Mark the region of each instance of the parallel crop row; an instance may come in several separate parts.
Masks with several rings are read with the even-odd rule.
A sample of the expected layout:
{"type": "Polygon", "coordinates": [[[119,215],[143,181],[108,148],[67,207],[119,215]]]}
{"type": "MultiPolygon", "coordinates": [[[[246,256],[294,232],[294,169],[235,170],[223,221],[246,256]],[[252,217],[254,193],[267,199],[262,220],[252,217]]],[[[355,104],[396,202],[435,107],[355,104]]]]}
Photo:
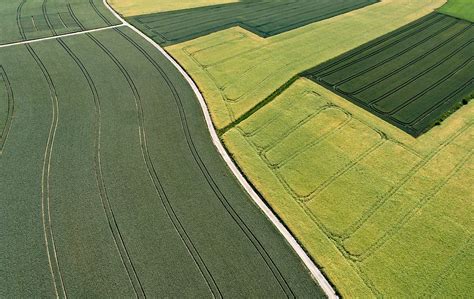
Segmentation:
{"type": "Polygon", "coordinates": [[[473,76],[473,39],[474,27],[473,23],[434,13],[422,19],[351,51],[328,62],[303,73],[304,75],[339,94],[414,136],[422,134],[453,106],[474,90],[473,76]]]}

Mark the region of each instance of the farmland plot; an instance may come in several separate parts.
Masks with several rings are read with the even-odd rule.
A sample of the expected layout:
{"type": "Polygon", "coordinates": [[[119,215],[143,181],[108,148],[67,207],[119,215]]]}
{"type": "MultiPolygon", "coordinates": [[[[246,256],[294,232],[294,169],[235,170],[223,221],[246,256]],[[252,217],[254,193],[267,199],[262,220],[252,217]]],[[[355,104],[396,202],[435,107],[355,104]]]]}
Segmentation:
{"type": "Polygon", "coordinates": [[[469,104],[458,111],[455,117],[447,119],[444,124],[415,139],[321,87],[306,79],[300,79],[269,104],[223,135],[223,140],[244,172],[321,266],[343,296],[354,297],[382,296],[393,297],[431,296],[438,297],[461,297],[470,295],[474,252],[472,215],[474,211],[472,186],[474,177],[474,132],[473,105],[469,104]]]}
{"type": "Polygon", "coordinates": [[[376,3],[379,0],[308,0],[274,1],[262,0],[258,1],[244,0],[238,3],[224,4],[199,8],[159,13],[132,17],[129,21],[146,34],[153,38],[156,42],[165,46],[183,42],[214,32],[236,26],[244,28],[262,37],[267,37],[298,28],[305,25],[325,19],[376,3]]]}
{"type": "Polygon", "coordinates": [[[408,25],[305,72],[306,76],[331,90],[339,93],[349,100],[386,120],[416,137],[427,130],[444,114],[466,97],[474,92],[474,65],[473,60],[474,46],[473,42],[474,30],[473,23],[440,14],[433,13],[408,25]]]}
{"type": "Polygon", "coordinates": [[[160,12],[171,11],[192,8],[213,5],[228,3],[232,3],[239,2],[239,0],[182,0],[178,1],[174,0],[136,0],[132,1],[126,0],[109,0],[108,3],[115,9],[113,10],[119,11],[122,16],[131,16],[155,13],[160,12]]]}
{"type": "Polygon", "coordinates": [[[118,20],[103,6],[101,0],[37,0],[33,1],[21,0],[16,0],[12,1],[3,1],[0,10],[0,44],[5,44],[19,41],[39,38],[68,33],[77,32],[86,29],[93,29],[102,27],[112,24],[119,24],[118,20]]]}
{"type": "Polygon", "coordinates": [[[471,0],[449,0],[447,3],[437,10],[438,12],[449,15],[455,17],[474,22],[474,11],[473,4],[471,0]]]}
{"type": "Polygon", "coordinates": [[[8,136],[13,118],[14,108],[14,100],[11,87],[10,82],[3,68],[0,65],[0,154],[2,151],[5,143],[8,136]]]}
{"type": "Polygon", "coordinates": [[[148,42],[128,28],[116,28],[22,45],[0,48],[0,96],[3,121],[10,94],[14,102],[14,111],[8,136],[0,155],[0,203],[0,249],[0,297],[130,297],[134,296],[207,297],[265,296],[280,297],[305,296],[318,297],[323,295],[305,267],[280,234],[255,205],[228,170],[210,139],[200,106],[188,84],[171,63],[148,42]]]}
{"type": "Polygon", "coordinates": [[[386,0],[367,7],[312,24],[265,39],[238,27],[229,29],[166,48],[191,75],[201,89],[208,104],[214,123],[218,129],[224,129],[257,106],[279,88],[289,82],[301,72],[401,27],[428,14],[443,4],[445,0],[422,1],[400,0],[386,0]]]}

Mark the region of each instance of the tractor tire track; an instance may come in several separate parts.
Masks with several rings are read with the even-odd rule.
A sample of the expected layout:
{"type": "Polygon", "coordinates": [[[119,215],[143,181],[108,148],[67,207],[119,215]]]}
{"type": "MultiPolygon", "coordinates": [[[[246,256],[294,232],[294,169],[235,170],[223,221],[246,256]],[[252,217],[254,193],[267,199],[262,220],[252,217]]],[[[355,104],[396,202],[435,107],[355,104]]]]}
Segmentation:
{"type": "Polygon", "coordinates": [[[216,183],[210,173],[202,159],[195,145],[187,122],[187,118],[182,101],[175,87],[167,75],[159,65],[142,47],[120,30],[115,30],[139,50],[162,76],[173,95],[179,112],[179,116],[182,124],[183,132],[185,136],[188,147],[196,163],[204,177],[216,196],[229,214],[255,248],[259,253],[271,271],[285,293],[289,297],[293,297],[295,296],[289,285],[268,253],[257,238],[234,209],[216,183]]]}
{"type": "Polygon", "coordinates": [[[41,194],[42,194],[41,205],[43,228],[44,237],[49,266],[54,290],[57,298],[62,297],[67,299],[67,294],[62,275],[58,258],[56,246],[54,238],[51,214],[51,202],[50,197],[51,193],[50,186],[51,160],[56,132],[59,120],[59,108],[57,92],[51,77],[43,63],[31,46],[27,44],[26,47],[40,69],[48,85],[52,107],[52,118],[46,147],[43,162],[41,194]]]}
{"type": "Polygon", "coordinates": [[[3,68],[0,64],[0,78],[3,81],[7,95],[7,117],[3,125],[3,129],[0,133],[0,155],[2,155],[5,145],[7,139],[12,125],[15,109],[15,101],[13,91],[8,76],[3,68]]]}
{"type": "Polygon", "coordinates": [[[138,115],[140,143],[142,152],[143,159],[152,182],[170,220],[193,259],[206,282],[213,296],[217,298],[222,298],[222,294],[217,285],[215,280],[203,260],[192,240],[189,236],[176,213],[163,187],[149,153],[144,124],[143,108],[140,95],[137,88],[130,75],[125,68],[115,56],[96,38],[91,34],[87,33],[86,35],[110,58],[120,71],[129,85],[134,97],[138,115]]]}
{"type": "Polygon", "coordinates": [[[103,175],[103,169],[101,163],[101,109],[100,98],[94,82],[89,73],[81,61],[77,56],[67,45],[63,40],[58,39],[58,42],[74,61],[80,69],[88,84],[88,86],[93,96],[96,120],[95,129],[96,133],[94,163],[94,167],[96,174],[96,179],[101,201],[111,234],[123,265],[135,294],[138,298],[142,298],[146,297],[145,292],[123,238],[111,205],[103,175]]]}

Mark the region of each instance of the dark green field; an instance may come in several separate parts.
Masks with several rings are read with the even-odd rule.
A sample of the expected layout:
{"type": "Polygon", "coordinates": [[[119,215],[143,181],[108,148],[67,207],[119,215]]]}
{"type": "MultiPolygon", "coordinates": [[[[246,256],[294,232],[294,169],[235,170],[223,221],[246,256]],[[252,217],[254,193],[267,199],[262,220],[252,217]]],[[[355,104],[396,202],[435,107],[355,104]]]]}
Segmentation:
{"type": "Polygon", "coordinates": [[[46,37],[51,35],[69,33],[81,31],[81,26],[85,29],[93,29],[103,27],[109,24],[117,24],[121,23],[102,5],[102,0],[48,0],[44,1],[36,0],[14,0],[10,1],[2,1],[0,9],[0,44],[5,44],[19,41],[46,37]],[[53,28],[53,32],[49,28],[53,28]]]}
{"type": "Polygon", "coordinates": [[[186,41],[214,32],[235,26],[239,26],[255,33],[263,37],[268,37],[338,15],[376,3],[379,0],[310,0],[274,1],[262,0],[258,1],[244,0],[237,3],[218,5],[138,16],[129,18],[129,22],[151,37],[158,43],[166,46],[186,41]]]}
{"type": "MultiPolygon", "coordinates": [[[[242,189],[213,145],[197,99],[189,85],[173,65],[157,49],[126,26],[96,32],[0,48],[0,191],[0,253],[0,297],[173,297],[322,297],[322,292],[287,242],[242,189]]],[[[52,13],[46,8],[47,35],[59,34],[49,18],[52,13]]],[[[117,23],[104,17],[104,27],[117,23]]],[[[91,20],[100,14],[91,9],[91,20]]],[[[78,20],[79,31],[87,26],[78,20]]],[[[56,0],[56,5],[68,3],[56,0]]]]}
{"type": "Polygon", "coordinates": [[[304,75],[400,128],[413,136],[418,136],[427,130],[438,120],[460,102],[474,90],[474,83],[473,79],[474,69],[473,59],[474,49],[473,43],[474,27],[471,22],[436,13],[433,13],[425,17],[391,33],[368,43],[304,73],[304,75]]]}

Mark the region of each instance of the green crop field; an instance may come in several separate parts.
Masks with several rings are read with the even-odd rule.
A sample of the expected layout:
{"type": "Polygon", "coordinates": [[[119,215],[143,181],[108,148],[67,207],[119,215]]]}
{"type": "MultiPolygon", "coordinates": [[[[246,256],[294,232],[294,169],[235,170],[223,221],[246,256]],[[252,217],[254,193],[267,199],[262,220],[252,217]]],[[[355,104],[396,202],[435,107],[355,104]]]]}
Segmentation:
{"type": "Polygon", "coordinates": [[[442,13],[455,17],[467,20],[473,22],[474,22],[474,10],[473,5],[474,7],[472,0],[449,0],[448,2],[439,9],[437,10],[441,13],[442,13]]]}
{"type": "Polygon", "coordinates": [[[474,66],[473,59],[474,47],[473,43],[474,27],[473,23],[437,13],[433,13],[410,24],[307,71],[305,75],[356,104],[379,116],[416,137],[426,131],[448,111],[474,92],[474,66]]]}
{"type": "Polygon", "coordinates": [[[235,27],[189,41],[167,47],[166,50],[176,58],[192,76],[201,90],[208,104],[215,126],[219,129],[224,129],[256,107],[276,90],[289,82],[300,73],[304,71],[396,29],[430,13],[443,4],[443,0],[422,1],[400,0],[385,0],[370,6],[267,38],[263,38],[239,27],[235,27]]]}
{"type": "Polygon", "coordinates": [[[167,11],[171,11],[205,6],[221,4],[228,3],[232,3],[239,2],[239,0],[168,0],[136,0],[132,1],[128,0],[109,0],[108,3],[117,11],[124,16],[131,16],[147,14],[167,11]]]}
{"type": "MultiPolygon", "coordinates": [[[[432,13],[446,1],[419,1],[385,0],[367,7],[266,38],[240,27],[234,27],[166,47],[197,83],[207,102],[215,123],[229,151],[242,170],[308,251],[343,296],[352,297],[459,297],[468,296],[473,279],[474,252],[472,215],[474,211],[471,203],[474,165],[473,156],[473,103],[465,105],[430,131],[416,138],[310,80],[299,77],[301,73],[372,41],[417,23],[427,27],[421,36],[413,34],[415,57],[430,59],[423,71],[451,53],[456,57],[442,75],[431,80],[438,80],[449,76],[453,67],[472,57],[468,51],[457,57],[456,50],[471,49],[471,38],[462,35],[472,30],[470,23],[432,13]],[[431,18],[433,24],[424,23],[431,18]]],[[[384,76],[408,63],[411,59],[401,55],[398,62],[382,70],[384,76]]],[[[392,55],[411,47],[407,40],[399,44],[392,55]]],[[[389,57],[370,60],[366,68],[389,57]]],[[[374,79],[361,77],[361,84],[370,84],[374,79]]],[[[403,79],[414,79],[413,70],[403,79]]],[[[364,71],[364,66],[357,66],[357,71],[364,71]]],[[[422,92],[430,83],[416,92],[422,92]]],[[[407,31],[400,36],[407,37],[407,31]]]]}
{"type": "MultiPolygon", "coordinates": [[[[172,297],[322,297],[323,293],[288,243],[248,196],[231,173],[212,143],[200,106],[190,86],[172,64],[150,43],[126,26],[99,31],[0,47],[0,191],[0,241],[0,297],[172,297]]],[[[17,1],[17,7],[0,6],[1,16],[43,15],[48,28],[42,34],[49,37],[61,33],[53,23],[55,8],[67,9],[69,1],[28,1],[17,1]],[[35,4],[38,12],[29,11],[35,4]]],[[[99,1],[83,3],[89,8],[93,3],[98,10],[90,9],[81,19],[78,7],[76,23],[80,31],[88,28],[84,19],[93,20],[99,15],[104,27],[117,23],[99,1]]],[[[17,33],[24,32],[26,36],[11,35],[5,41],[32,38],[25,32],[25,22],[18,22],[17,33]]]]}
{"type": "MultiPolygon", "coordinates": [[[[205,98],[218,134],[239,168],[343,297],[369,298],[374,297],[468,297],[472,292],[474,260],[474,190],[474,107],[472,103],[472,8],[461,0],[410,0],[257,0],[136,1],[110,0],[116,9],[174,56],[194,79],[205,98]],[[393,120],[345,98],[345,92],[361,91],[361,100],[396,116],[393,120]],[[424,118],[405,131],[385,121],[411,121],[424,118]],[[416,138],[406,132],[417,135],[440,118],[437,125],[416,138]],[[379,98],[381,93],[391,93],[392,98],[379,98]],[[396,114],[407,106],[406,114],[396,114]]],[[[318,298],[325,295],[293,249],[237,181],[211,140],[202,109],[190,85],[170,61],[141,35],[115,17],[100,0],[11,0],[0,5],[0,229],[0,298],[26,297],[223,297],[318,298]]]]}
{"type": "Polygon", "coordinates": [[[248,177],[304,245],[343,295],[349,297],[362,297],[383,296],[391,298],[422,297],[462,297],[469,296],[473,279],[474,253],[473,191],[474,177],[474,106],[470,104],[462,108],[440,126],[415,139],[378,118],[306,79],[300,79],[270,103],[225,134],[223,138],[229,150],[248,177]]]}
{"type": "Polygon", "coordinates": [[[238,3],[226,4],[152,14],[132,17],[128,21],[153,39],[158,43],[164,45],[171,45],[189,40],[217,31],[236,26],[242,27],[263,37],[269,37],[284,32],[318,21],[351,11],[378,2],[378,0],[304,0],[282,1],[262,1],[242,0],[238,3]]]}
{"type": "Polygon", "coordinates": [[[11,87],[10,82],[3,68],[0,65],[0,128],[0,154],[3,150],[3,146],[10,130],[14,109],[14,100],[11,87]]]}
{"type": "Polygon", "coordinates": [[[5,1],[1,4],[0,13],[0,44],[3,44],[32,39],[41,38],[58,34],[63,34],[81,31],[81,26],[85,29],[93,29],[119,23],[107,9],[102,4],[102,0],[72,0],[68,1],[60,0],[51,0],[47,1],[37,0],[16,0],[12,1],[5,1]]]}

